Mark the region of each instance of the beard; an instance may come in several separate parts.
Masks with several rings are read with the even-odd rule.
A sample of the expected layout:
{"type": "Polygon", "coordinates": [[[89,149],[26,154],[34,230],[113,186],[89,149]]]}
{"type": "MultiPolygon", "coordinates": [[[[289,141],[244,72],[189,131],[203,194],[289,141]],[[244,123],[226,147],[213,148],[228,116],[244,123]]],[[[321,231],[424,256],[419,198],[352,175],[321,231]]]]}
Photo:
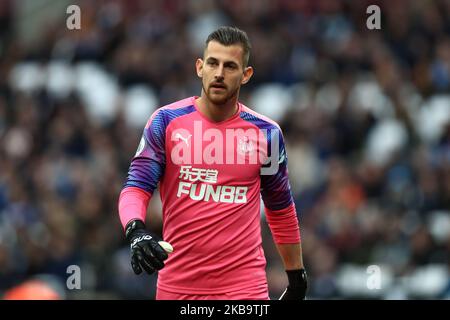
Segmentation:
{"type": "Polygon", "coordinates": [[[219,91],[221,92],[219,93],[213,93],[214,88],[212,87],[205,88],[204,84],[202,84],[203,88],[204,91],[208,99],[209,100],[216,105],[224,105],[229,101],[237,96],[239,89],[239,87],[235,88],[235,89],[230,91],[227,86],[224,90],[219,91]]]}

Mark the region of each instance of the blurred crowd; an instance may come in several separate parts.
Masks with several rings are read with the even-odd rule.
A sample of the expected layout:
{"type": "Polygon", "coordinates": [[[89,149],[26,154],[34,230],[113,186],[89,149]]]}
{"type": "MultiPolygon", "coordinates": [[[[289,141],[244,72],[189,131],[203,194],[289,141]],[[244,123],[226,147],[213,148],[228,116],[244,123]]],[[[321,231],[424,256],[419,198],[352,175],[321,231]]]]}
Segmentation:
{"type": "MultiPolygon", "coordinates": [[[[154,299],[156,276],[134,275],[130,266],[129,253],[118,218],[117,199],[147,119],[156,108],[178,99],[200,94],[200,83],[194,68],[195,59],[200,56],[207,35],[219,25],[234,25],[248,32],[253,48],[250,63],[255,69],[254,77],[241,91],[241,102],[279,122],[287,142],[290,178],[300,220],[304,261],[310,278],[309,297],[315,299],[365,298],[388,299],[429,298],[450,298],[450,0],[425,1],[265,0],[186,1],[182,0],[130,0],[72,1],[81,7],[81,30],[67,30],[65,9],[55,19],[45,19],[45,26],[30,42],[22,42],[17,27],[21,1],[0,1],[0,295],[24,281],[43,274],[66,285],[68,265],[79,265],[82,290],[66,290],[67,298],[125,298],[154,299]],[[366,7],[375,3],[381,10],[381,30],[368,30],[366,7]],[[379,269],[381,285],[370,289],[367,279],[374,276],[369,265],[379,269]]],[[[263,236],[271,298],[276,298],[285,288],[287,280],[262,212],[263,236]]],[[[161,233],[161,209],[158,195],[154,196],[148,211],[148,225],[154,232],[161,233]]],[[[49,1],[40,1],[48,4],[32,14],[45,14],[52,6],[49,1]]]]}

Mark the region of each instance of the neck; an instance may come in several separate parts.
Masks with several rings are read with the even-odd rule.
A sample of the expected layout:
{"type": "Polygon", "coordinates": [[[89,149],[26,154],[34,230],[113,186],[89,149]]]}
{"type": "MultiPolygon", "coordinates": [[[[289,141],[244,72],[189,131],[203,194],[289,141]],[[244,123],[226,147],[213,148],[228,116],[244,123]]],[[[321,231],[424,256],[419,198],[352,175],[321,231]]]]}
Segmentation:
{"type": "Polygon", "coordinates": [[[229,100],[224,104],[215,104],[208,99],[206,95],[202,91],[202,95],[198,98],[196,102],[199,109],[207,118],[215,122],[220,122],[228,119],[235,115],[238,109],[237,100],[237,96],[236,96],[229,100]]]}

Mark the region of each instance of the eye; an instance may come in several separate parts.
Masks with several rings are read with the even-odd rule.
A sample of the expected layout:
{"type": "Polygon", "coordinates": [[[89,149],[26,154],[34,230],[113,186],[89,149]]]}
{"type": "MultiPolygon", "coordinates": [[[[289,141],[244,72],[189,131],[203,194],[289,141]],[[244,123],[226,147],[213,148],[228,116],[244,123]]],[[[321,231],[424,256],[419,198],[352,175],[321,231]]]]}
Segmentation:
{"type": "Polygon", "coordinates": [[[228,64],[227,64],[224,66],[228,69],[232,70],[236,70],[238,67],[236,64],[232,63],[228,64]]]}

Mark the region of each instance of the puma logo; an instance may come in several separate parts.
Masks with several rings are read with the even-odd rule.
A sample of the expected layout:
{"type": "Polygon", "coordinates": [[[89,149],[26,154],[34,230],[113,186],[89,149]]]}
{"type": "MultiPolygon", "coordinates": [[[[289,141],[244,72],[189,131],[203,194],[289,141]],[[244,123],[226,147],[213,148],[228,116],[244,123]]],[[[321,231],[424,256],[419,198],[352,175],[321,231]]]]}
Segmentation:
{"type": "Polygon", "coordinates": [[[177,138],[182,140],[187,144],[185,145],[189,146],[189,141],[188,143],[189,138],[193,135],[189,134],[186,138],[181,135],[180,133],[176,133],[175,136],[176,140],[177,138]]]}

